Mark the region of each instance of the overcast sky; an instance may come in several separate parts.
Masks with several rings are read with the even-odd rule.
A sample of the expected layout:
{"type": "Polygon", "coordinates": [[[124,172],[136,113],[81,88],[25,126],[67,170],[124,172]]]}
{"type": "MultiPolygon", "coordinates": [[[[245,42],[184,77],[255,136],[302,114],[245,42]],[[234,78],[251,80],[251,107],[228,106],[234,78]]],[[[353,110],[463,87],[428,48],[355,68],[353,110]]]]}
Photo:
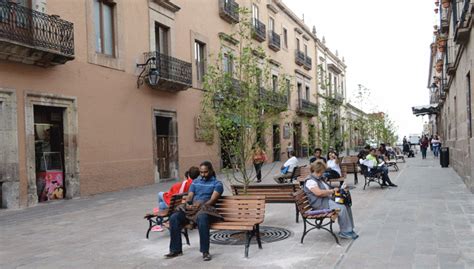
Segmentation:
{"type": "MultiPolygon", "coordinates": [[[[284,0],[285,4],[297,15],[302,19],[303,13],[305,22],[309,27],[316,26],[317,35],[321,40],[324,35],[327,45],[333,52],[338,51],[340,57],[344,56],[347,67],[346,72],[347,94],[349,99],[359,83],[370,89],[373,104],[363,110],[370,113],[375,105],[376,110],[386,112],[398,127],[399,138],[412,133],[421,133],[423,120],[413,115],[411,110],[412,106],[429,104],[429,98],[427,84],[429,65],[430,44],[433,39],[433,26],[436,22],[434,10],[434,0],[403,0],[397,1],[374,0],[284,0]]],[[[426,115],[423,121],[428,121],[426,115]]]]}

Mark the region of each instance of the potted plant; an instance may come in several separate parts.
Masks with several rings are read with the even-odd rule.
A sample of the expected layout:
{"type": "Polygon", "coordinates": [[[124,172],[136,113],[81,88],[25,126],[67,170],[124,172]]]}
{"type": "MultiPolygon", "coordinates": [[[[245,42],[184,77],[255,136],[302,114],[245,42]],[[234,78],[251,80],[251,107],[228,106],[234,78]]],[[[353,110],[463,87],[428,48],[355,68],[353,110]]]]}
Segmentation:
{"type": "Polygon", "coordinates": [[[438,14],[439,9],[437,8],[434,9],[435,14],[438,14]]]}
{"type": "Polygon", "coordinates": [[[447,37],[440,35],[437,39],[438,47],[444,47],[446,46],[447,38],[447,37]]]}
{"type": "Polygon", "coordinates": [[[438,7],[439,5],[439,0],[435,0],[435,6],[438,7]]]}
{"type": "Polygon", "coordinates": [[[450,7],[451,0],[442,0],[442,7],[445,8],[445,9],[450,7]]]}

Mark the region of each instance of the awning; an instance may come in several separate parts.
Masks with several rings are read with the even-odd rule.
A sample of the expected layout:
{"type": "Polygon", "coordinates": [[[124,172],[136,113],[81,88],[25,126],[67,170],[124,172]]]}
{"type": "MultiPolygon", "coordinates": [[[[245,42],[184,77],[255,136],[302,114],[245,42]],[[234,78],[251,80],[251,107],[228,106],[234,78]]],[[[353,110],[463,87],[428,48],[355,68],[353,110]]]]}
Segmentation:
{"type": "Polygon", "coordinates": [[[412,107],[413,114],[417,116],[422,116],[427,115],[438,114],[438,104],[429,104],[431,105],[418,106],[412,107]]]}

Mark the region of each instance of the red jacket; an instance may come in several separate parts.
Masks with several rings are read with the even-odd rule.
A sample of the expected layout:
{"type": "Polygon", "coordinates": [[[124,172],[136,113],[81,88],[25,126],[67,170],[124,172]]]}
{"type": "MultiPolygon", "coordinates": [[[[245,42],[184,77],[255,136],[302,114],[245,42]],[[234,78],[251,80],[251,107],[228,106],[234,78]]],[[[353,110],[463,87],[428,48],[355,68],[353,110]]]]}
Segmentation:
{"type": "Polygon", "coordinates": [[[189,189],[191,184],[192,184],[192,180],[193,179],[189,178],[187,180],[173,184],[169,191],[164,193],[163,196],[164,200],[167,205],[169,205],[171,197],[176,194],[187,192],[188,192],[189,189]],[[184,184],[182,191],[180,192],[181,189],[183,184],[184,184]]]}

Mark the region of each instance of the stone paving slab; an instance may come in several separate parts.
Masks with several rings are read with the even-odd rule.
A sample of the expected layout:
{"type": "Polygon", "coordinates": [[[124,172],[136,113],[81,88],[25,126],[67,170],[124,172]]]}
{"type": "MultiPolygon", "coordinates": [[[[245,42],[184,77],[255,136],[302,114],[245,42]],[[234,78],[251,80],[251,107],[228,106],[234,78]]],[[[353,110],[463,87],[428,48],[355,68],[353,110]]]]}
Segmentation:
{"type": "MultiPolygon", "coordinates": [[[[150,234],[150,240],[145,239],[147,223],[142,217],[155,206],[157,192],[168,188],[173,182],[70,200],[48,203],[25,209],[0,211],[0,268],[230,268],[439,268],[474,268],[474,198],[451,168],[440,168],[435,160],[408,159],[406,164],[400,163],[400,172],[390,172],[390,177],[400,187],[384,189],[374,185],[362,191],[363,176],[359,176],[359,184],[352,191],[354,220],[360,238],[354,241],[341,239],[341,246],[336,245],[331,235],[324,231],[312,231],[306,236],[304,244],[299,244],[304,224],[294,222],[294,206],[290,204],[267,204],[264,225],[286,228],[292,232],[292,236],[285,240],[263,245],[262,251],[255,245],[251,245],[249,259],[244,259],[244,246],[225,246],[211,244],[212,262],[204,263],[198,250],[199,242],[197,230],[190,233],[191,246],[184,246],[185,255],[171,260],[164,259],[163,255],[168,252],[169,237],[167,232],[150,234]]],[[[272,176],[277,173],[281,163],[266,164],[263,171],[265,183],[273,183],[272,176]]],[[[353,175],[349,175],[349,184],[353,184],[353,175]]],[[[300,163],[305,164],[308,160],[302,159],[300,163]]]]}

